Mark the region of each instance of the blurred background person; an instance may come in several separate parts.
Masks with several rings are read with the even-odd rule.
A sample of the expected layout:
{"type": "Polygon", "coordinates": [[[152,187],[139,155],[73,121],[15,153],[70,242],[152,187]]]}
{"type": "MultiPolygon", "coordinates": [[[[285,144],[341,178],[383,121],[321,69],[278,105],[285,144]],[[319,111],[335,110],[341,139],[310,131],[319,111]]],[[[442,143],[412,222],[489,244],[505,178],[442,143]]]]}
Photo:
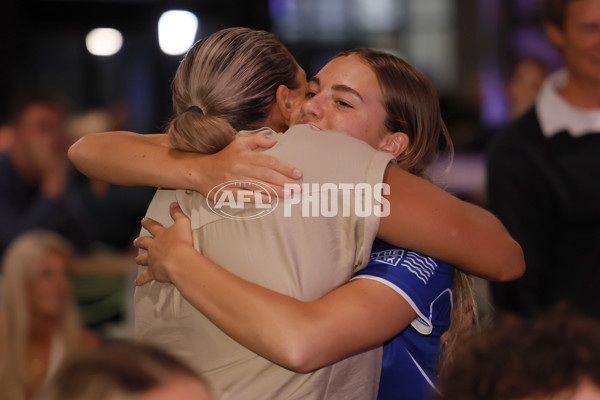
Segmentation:
{"type": "Polygon", "coordinates": [[[508,119],[513,120],[519,117],[532,107],[538,94],[542,84],[548,73],[548,69],[542,60],[535,58],[523,58],[516,63],[506,85],[506,92],[509,109],[508,119]]]}
{"type": "Polygon", "coordinates": [[[68,141],[65,131],[65,112],[63,103],[56,95],[33,93],[17,99],[10,114],[8,127],[12,132],[13,139],[8,151],[0,155],[0,243],[0,256],[11,241],[19,234],[34,228],[43,228],[55,231],[72,241],[78,251],[82,252],[88,249],[91,241],[91,232],[80,203],[69,188],[69,174],[70,166],[67,156],[68,141]]]}
{"type": "Polygon", "coordinates": [[[0,124],[0,152],[4,152],[8,150],[12,144],[14,137],[12,129],[6,124],[0,124]]]}
{"type": "Polygon", "coordinates": [[[567,309],[556,309],[534,320],[523,319],[515,316],[507,316],[500,318],[487,330],[473,337],[457,351],[453,366],[443,372],[439,382],[440,395],[436,399],[457,400],[600,400],[600,324],[596,320],[578,315],[567,309]]]}
{"type": "Polygon", "coordinates": [[[72,255],[72,247],[65,239],[50,231],[32,230],[18,237],[8,248],[4,257],[3,266],[4,275],[0,289],[0,398],[14,400],[31,399],[50,378],[63,361],[80,352],[93,349],[99,345],[99,338],[81,327],[71,292],[71,281],[69,267],[72,255]]]}
{"type": "Polygon", "coordinates": [[[61,96],[53,92],[31,91],[14,98],[5,128],[12,139],[5,152],[0,154],[0,257],[11,241],[19,235],[33,229],[46,229],[57,233],[71,242],[77,253],[73,263],[75,294],[84,322],[89,326],[100,329],[113,325],[123,325],[125,331],[133,329],[128,321],[127,287],[126,282],[130,281],[127,272],[134,269],[133,256],[125,254],[139,228],[139,222],[152,192],[144,188],[129,190],[113,190],[106,184],[104,192],[95,192],[86,178],[74,172],[67,157],[67,150],[71,140],[66,131],[66,103],[61,96]]]}
{"type": "Polygon", "coordinates": [[[78,357],[66,363],[59,371],[49,386],[40,397],[40,400],[157,400],[175,399],[180,400],[209,400],[213,398],[204,380],[190,368],[159,348],[143,344],[123,341],[108,343],[98,350],[78,357]]]}
{"type": "Polygon", "coordinates": [[[498,308],[525,316],[535,316],[548,309],[561,300],[569,300],[578,311],[600,318],[600,297],[596,295],[600,282],[598,263],[600,257],[600,128],[600,0],[543,0],[544,24],[549,38],[563,53],[566,67],[553,73],[545,80],[534,107],[498,135],[489,148],[488,169],[489,208],[500,218],[514,238],[521,244],[525,255],[527,269],[523,277],[511,283],[492,283],[493,299],[498,308]]]}

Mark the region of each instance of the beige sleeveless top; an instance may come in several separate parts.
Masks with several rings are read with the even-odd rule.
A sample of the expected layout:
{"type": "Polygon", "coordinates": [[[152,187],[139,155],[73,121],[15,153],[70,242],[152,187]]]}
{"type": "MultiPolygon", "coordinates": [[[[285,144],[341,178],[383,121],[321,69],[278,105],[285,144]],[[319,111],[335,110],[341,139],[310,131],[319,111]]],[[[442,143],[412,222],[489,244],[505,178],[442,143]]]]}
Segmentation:
{"type": "MultiPolygon", "coordinates": [[[[285,209],[282,202],[271,212],[261,218],[247,219],[230,219],[213,212],[215,204],[196,192],[181,190],[158,190],[146,215],[165,225],[172,225],[168,205],[176,200],[191,219],[195,247],[210,259],[240,277],[281,293],[306,301],[315,300],[349,280],[353,273],[367,264],[371,246],[379,228],[379,217],[373,214],[360,218],[353,212],[346,216],[341,212],[332,217],[303,216],[301,202],[285,209]]],[[[248,350],[230,338],[187,302],[173,285],[153,282],[135,290],[135,331],[137,339],[160,345],[189,364],[206,378],[219,399],[261,400],[268,399],[376,399],[381,365],[381,349],[371,350],[310,373],[302,374],[285,369],[248,350]]],[[[376,151],[366,144],[340,132],[316,131],[307,124],[291,128],[284,136],[267,129],[261,132],[277,138],[279,143],[265,151],[300,168],[303,172],[303,183],[311,183],[310,189],[303,192],[302,197],[313,196],[323,183],[374,184],[382,182],[385,169],[393,157],[386,153],[376,151]]],[[[232,210],[239,217],[254,214],[251,209],[232,210]]]]}

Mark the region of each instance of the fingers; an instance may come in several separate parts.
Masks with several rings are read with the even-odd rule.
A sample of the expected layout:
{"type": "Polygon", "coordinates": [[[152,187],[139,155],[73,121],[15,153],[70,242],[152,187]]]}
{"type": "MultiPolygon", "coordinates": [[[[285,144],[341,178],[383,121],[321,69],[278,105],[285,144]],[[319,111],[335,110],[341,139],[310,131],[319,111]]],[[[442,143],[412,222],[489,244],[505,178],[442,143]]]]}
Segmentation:
{"type": "Polygon", "coordinates": [[[253,164],[257,167],[263,167],[271,170],[282,175],[287,178],[286,181],[291,183],[293,181],[300,179],[302,176],[302,172],[297,168],[292,165],[273,156],[265,154],[258,153],[254,153],[255,157],[254,156],[253,164]]]}
{"type": "MultiPolygon", "coordinates": [[[[302,176],[302,172],[297,168],[292,165],[277,158],[266,154],[262,154],[258,152],[254,152],[251,161],[254,166],[259,167],[264,167],[273,170],[287,178],[287,181],[300,179],[302,176]]],[[[244,140],[243,144],[247,149],[252,150],[260,147],[265,148],[269,148],[278,142],[275,139],[269,138],[263,134],[259,133],[247,137],[239,138],[240,141],[244,140]]],[[[265,179],[265,182],[282,186],[284,182],[276,182],[265,179]]]]}
{"type": "Polygon", "coordinates": [[[255,180],[266,183],[271,188],[276,191],[277,196],[287,198],[293,193],[299,193],[303,190],[301,186],[296,180],[292,180],[270,168],[258,166],[252,170],[252,179],[255,180]]]}
{"type": "Polygon", "coordinates": [[[257,148],[269,148],[276,144],[277,140],[272,138],[268,138],[268,137],[261,133],[257,133],[246,137],[239,138],[238,140],[243,143],[246,148],[250,150],[253,150],[257,148]]]}
{"type": "Polygon", "coordinates": [[[153,239],[154,238],[152,238],[148,236],[143,236],[145,237],[139,237],[135,239],[133,245],[137,248],[141,249],[148,250],[149,246],[153,239]]]}
{"type": "Polygon", "coordinates": [[[170,205],[170,214],[172,218],[177,224],[178,220],[182,222],[188,222],[189,224],[189,218],[184,214],[179,205],[177,202],[172,202],[170,205]],[[186,221],[181,221],[184,220],[186,221]]]}
{"type": "Polygon", "coordinates": [[[150,270],[146,270],[139,274],[135,280],[135,284],[138,286],[142,286],[148,283],[154,279],[149,271],[150,270]]]}
{"type": "Polygon", "coordinates": [[[148,264],[148,253],[143,253],[136,256],[135,260],[136,264],[144,266],[147,266],[148,264]]]}
{"type": "Polygon", "coordinates": [[[142,221],[142,226],[146,229],[154,236],[164,228],[161,224],[154,220],[150,218],[143,218],[142,221]]]}

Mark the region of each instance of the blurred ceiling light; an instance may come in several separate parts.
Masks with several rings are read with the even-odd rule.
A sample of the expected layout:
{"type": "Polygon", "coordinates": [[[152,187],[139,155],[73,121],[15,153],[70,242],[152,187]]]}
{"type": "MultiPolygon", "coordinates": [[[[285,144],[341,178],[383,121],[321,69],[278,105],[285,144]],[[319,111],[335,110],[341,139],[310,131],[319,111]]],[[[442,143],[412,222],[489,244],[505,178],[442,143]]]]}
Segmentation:
{"type": "Polygon", "coordinates": [[[162,14],[159,20],[158,24],[159,44],[161,49],[165,54],[172,55],[179,55],[185,53],[194,43],[198,27],[198,19],[195,14],[184,10],[170,10],[162,14]]]}
{"type": "Polygon", "coordinates": [[[393,0],[358,0],[357,5],[359,6],[354,9],[357,21],[361,27],[367,31],[376,32],[380,32],[391,31],[401,25],[403,14],[402,16],[403,5],[397,1],[393,0]]]}
{"type": "Polygon", "coordinates": [[[96,28],[89,32],[86,37],[86,46],[88,51],[92,54],[98,56],[110,56],[116,54],[121,49],[123,42],[122,34],[118,30],[111,28],[96,28]]]}

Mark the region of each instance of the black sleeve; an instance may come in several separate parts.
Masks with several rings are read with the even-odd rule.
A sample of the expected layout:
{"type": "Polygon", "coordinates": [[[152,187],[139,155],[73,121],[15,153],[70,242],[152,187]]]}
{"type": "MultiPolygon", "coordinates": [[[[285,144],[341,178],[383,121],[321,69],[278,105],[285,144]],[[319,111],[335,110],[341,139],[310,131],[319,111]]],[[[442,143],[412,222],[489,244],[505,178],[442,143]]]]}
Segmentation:
{"type": "Polygon", "coordinates": [[[513,282],[492,284],[492,293],[494,302],[499,309],[527,316],[536,315],[542,311],[543,296],[545,284],[544,277],[549,271],[552,260],[551,251],[556,230],[552,215],[554,206],[547,174],[548,169],[543,150],[539,148],[539,141],[527,141],[528,134],[515,126],[502,133],[500,138],[492,144],[488,150],[488,194],[489,208],[505,225],[510,233],[523,248],[526,262],[526,271],[523,277],[513,282]]]}

